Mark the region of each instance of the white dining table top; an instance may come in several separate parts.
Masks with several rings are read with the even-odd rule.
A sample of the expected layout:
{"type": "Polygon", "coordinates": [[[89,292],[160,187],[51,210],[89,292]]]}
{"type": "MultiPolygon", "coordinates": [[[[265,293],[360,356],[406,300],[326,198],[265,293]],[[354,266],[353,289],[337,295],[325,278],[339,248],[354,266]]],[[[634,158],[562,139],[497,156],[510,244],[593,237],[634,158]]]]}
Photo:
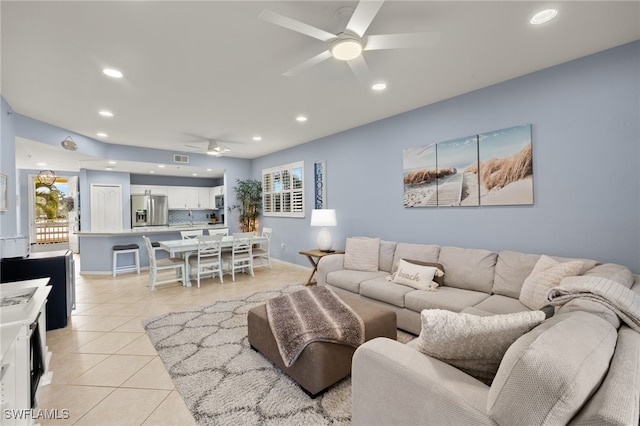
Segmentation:
{"type": "MultiPolygon", "coordinates": [[[[159,241],[160,248],[161,248],[172,253],[181,252],[198,251],[198,239],[181,239],[179,240],[173,240],[159,241]]],[[[233,236],[223,236],[221,247],[232,247],[233,243],[233,236]]],[[[255,236],[252,241],[255,244],[260,244],[268,241],[267,237],[255,236]]]]}

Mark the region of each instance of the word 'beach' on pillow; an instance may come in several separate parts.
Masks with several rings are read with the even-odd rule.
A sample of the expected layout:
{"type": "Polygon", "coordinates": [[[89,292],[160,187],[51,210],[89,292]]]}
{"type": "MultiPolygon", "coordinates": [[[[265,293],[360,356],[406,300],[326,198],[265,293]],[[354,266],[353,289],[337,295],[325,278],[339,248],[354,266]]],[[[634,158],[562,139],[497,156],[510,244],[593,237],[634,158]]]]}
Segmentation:
{"type": "Polygon", "coordinates": [[[436,267],[420,265],[401,259],[399,262],[397,271],[391,280],[396,283],[401,284],[420,290],[435,291],[439,284],[433,281],[435,276],[440,277],[444,275],[443,271],[436,267]]]}
{"type": "Polygon", "coordinates": [[[422,327],[418,340],[417,350],[449,364],[490,385],[497,372],[501,361],[506,351],[516,340],[546,319],[545,313],[541,311],[532,311],[495,315],[483,317],[465,313],[459,313],[438,309],[426,309],[421,312],[422,327]]]}

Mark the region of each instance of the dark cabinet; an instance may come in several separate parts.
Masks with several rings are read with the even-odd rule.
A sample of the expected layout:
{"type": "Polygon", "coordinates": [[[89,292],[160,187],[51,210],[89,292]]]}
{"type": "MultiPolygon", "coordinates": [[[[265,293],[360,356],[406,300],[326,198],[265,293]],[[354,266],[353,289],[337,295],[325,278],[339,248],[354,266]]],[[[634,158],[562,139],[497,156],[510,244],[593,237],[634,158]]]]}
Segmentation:
{"type": "Polygon", "coordinates": [[[0,266],[0,281],[1,283],[48,277],[50,278],[49,284],[52,288],[46,304],[46,315],[47,331],[66,327],[68,320],[75,303],[75,275],[73,253],[69,250],[35,253],[23,258],[10,258],[2,259],[0,266]]]}

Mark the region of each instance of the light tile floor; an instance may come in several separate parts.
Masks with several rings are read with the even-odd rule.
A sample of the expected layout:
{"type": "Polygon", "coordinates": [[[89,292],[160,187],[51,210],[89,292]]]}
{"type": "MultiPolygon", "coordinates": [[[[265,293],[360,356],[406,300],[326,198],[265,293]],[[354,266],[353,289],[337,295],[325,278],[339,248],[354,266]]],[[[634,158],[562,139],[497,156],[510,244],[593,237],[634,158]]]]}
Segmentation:
{"type": "Polygon", "coordinates": [[[147,286],[148,272],[122,274],[115,278],[111,276],[76,275],[76,308],[67,327],[47,332],[47,343],[53,354],[50,366],[53,376],[51,385],[40,387],[37,395],[38,409],[57,410],[60,418],[63,410],[68,410],[69,419],[42,420],[41,424],[114,425],[193,425],[195,422],[141,325],[141,320],[165,313],[215,302],[289,284],[305,283],[311,269],[273,261],[273,269],[257,266],[254,279],[245,274],[237,274],[235,283],[226,274],[224,285],[217,279],[203,279],[200,287],[182,287],[180,283],[160,285],[152,293],[147,286]]]}

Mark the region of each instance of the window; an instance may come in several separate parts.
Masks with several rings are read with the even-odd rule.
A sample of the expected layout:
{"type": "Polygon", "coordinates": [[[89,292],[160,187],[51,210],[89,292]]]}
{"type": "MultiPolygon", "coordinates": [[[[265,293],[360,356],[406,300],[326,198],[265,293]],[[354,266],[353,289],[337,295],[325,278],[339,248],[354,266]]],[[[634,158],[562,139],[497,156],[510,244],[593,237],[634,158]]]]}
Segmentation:
{"type": "Polygon", "coordinates": [[[304,190],[303,185],[304,163],[302,161],[262,170],[263,195],[263,216],[304,217],[304,190]]]}

